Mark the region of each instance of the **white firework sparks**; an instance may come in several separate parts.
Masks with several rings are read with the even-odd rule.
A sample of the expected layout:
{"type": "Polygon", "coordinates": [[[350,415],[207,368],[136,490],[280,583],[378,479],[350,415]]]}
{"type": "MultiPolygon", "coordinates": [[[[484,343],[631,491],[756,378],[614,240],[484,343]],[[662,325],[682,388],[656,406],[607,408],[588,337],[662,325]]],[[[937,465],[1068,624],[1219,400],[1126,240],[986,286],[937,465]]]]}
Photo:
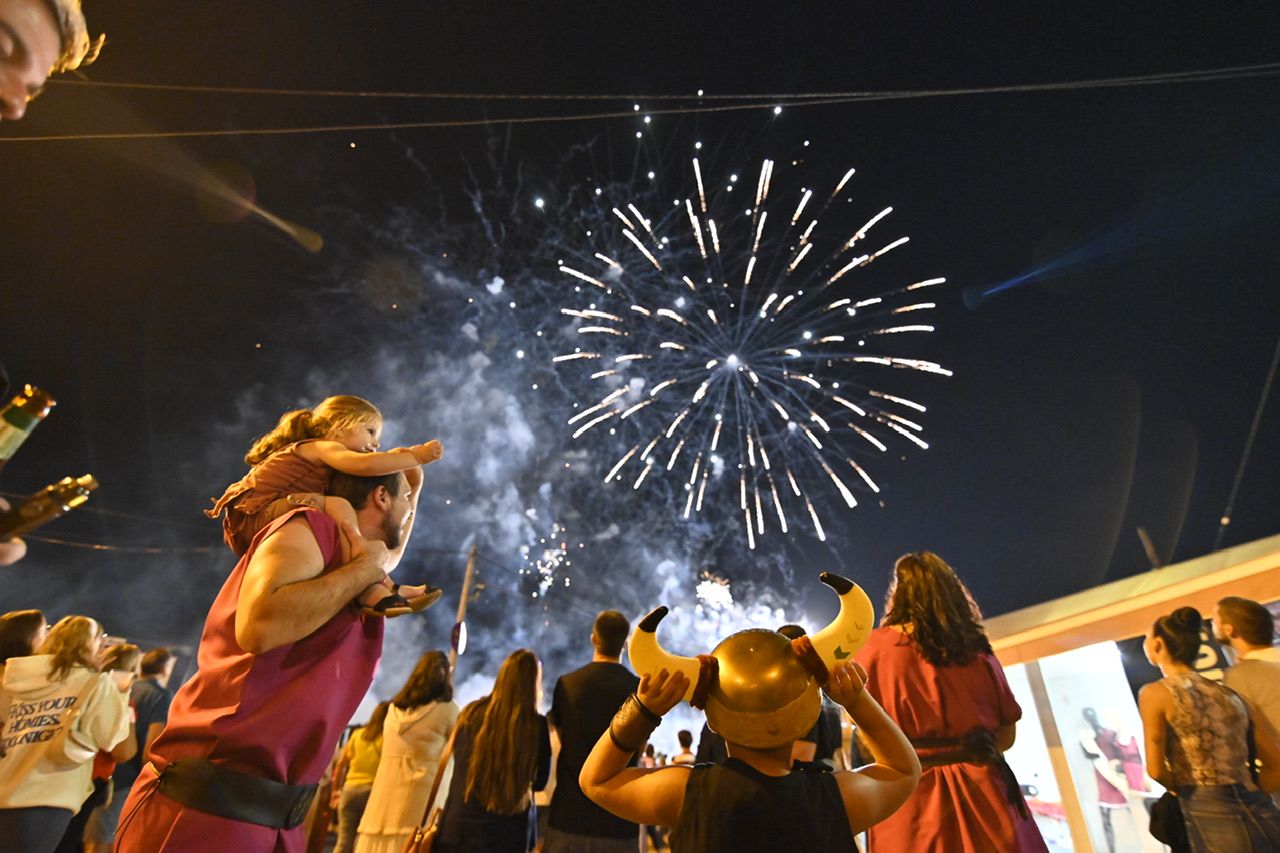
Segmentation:
{"type": "Polygon", "coordinates": [[[936,362],[897,355],[905,338],[932,332],[930,289],[946,282],[942,277],[912,278],[871,293],[862,291],[874,279],[863,270],[908,243],[908,236],[884,235],[893,208],[874,209],[843,231],[835,231],[825,220],[848,218],[853,168],[825,187],[781,191],[783,168],[768,158],[761,161],[752,196],[744,197],[736,174],[720,182],[707,164],[692,159],[689,196],[661,205],[651,196],[609,205],[590,247],[573,247],[574,257],[558,263],[573,299],[560,310],[570,319],[571,350],[554,357],[557,369],[584,389],[569,423],[575,439],[590,440],[606,432],[616,450],[604,480],[639,490],[649,478],[674,477],[685,491],[683,516],[700,511],[710,496],[735,501],[749,548],[770,531],[785,533],[803,523],[825,540],[820,494],[835,496],[849,510],[858,504],[855,492],[880,489],[858,458],[886,454],[894,444],[928,448],[920,418],[926,406],[880,387],[898,368],[949,377],[951,372],[936,362]]]}
{"type": "MultiPolygon", "coordinates": [[[[520,546],[519,551],[524,564],[520,570],[521,574],[536,577],[539,595],[545,595],[553,585],[569,586],[571,582],[570,570],[573,565],[573,551],[584,547],[584,543],[573,541],[564,525],[554,520],[545,532],[537,536],[534,542],[520,546]]],[[[532,510],[525,513],[531,520],[536,518],[536,512],[532,510]]]]}

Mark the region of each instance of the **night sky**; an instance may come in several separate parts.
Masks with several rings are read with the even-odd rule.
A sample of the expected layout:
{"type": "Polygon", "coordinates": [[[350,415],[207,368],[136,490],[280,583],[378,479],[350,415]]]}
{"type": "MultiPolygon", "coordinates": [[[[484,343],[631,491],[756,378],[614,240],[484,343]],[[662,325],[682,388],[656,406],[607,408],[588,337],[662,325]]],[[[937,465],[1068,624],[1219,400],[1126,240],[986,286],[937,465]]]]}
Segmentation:
{"type": "MultiPolygon", "coordinates": [[[[200,508],[243,471],[242,453],[286,409],[340,391],[368,396],[384,409],[392,442],[442,438],[447,458],[429,469],[420,525],[402,573],[456,590],[464,551],[475,538],[486,558],[471,631],[486,661],[523,641],[548,655],[553,673],[584,657],[591,615],[610,603],[636,614],[663,601],[688,608],[702,571],[730,581],[737,607],[719,627],[776,613],[819,623],[835,606],[813,578],[823,569],[851,575],[879,602],[894,558],[906,550],[935,549],[956,566],[988,614],[1001,613],[1147,569],[1135,528],[1145,527],[1167,563],[1211,551],[1280,331],[1274,286],[1280,262],[1280,79],[1261,77],[1189,84],[914,98],[716,114],[657,116],[637,143],[638,116],[560,123],[162,140],[0,143],[5,228],[0,233],[0,358],[14,383],[32,382],[56,394],[60,405],[0,477],[0,492],[28,493],[63,476],[93,472],[103,484],[87,508],[40,531],[46,536],[167,552],[96,552],[37,542],[0,585],[0,607],[88,613],[142,643],[194,644],[201,618],[232,562],[200,508]],[[628,183],[643,162],[682,164],[694,139],[728,163],[813,140],[806,164],[825,174],[855,165],[867,205],[894,205],[894,228],[910,235],[901,274],[946,275],[932,334],[913,353],[946,364],[953,378],[894,377],[894,387],[927,403],[928,452],[897,448],[871,470],[884,489],[849,512],[825,489],[825,544],[803,531],[749,553],[721,516],[688,526],[666,493],[599,484],[611,458],[571,442],[552,366],[511,360],[556,303],[558,239],[573,232],[564,200],[589,181],[628,183]],[[262,207],[325,235],[325,249],[313,255],[258,219],[229,222],[191,187],[211,169],[251,187],[262,207]],[[517,547],[542,537],[553,517],[585,544],[550,592],[535,599],[517,547]],[[980,295],[1035,269],[1044,272],[987,298],[980,295]]],[[[938,12],[938,4],[895,3],[841,11],[812,4],[594,3],[87,3],[90,27],[110,40],[88,80],[213,86],[527,94],[659,94],[927,90],[1047,83],[1275,62],[1280,15],[1270,4],[1098,4],[1093,13],[1015,4],[1006,12],[938,12]]],[[[358,99],[129,91],[58,82],[0,136],[283,127],[545,116],[630,109],[633,100],[569,102],[358,99]]],[[[1270,400],[1222,544],[1236,544],[1280,532],[1280,401],[1270,400]]],[[[445,643],[456,595],[392,636],[415,650],[445,643]]]]}

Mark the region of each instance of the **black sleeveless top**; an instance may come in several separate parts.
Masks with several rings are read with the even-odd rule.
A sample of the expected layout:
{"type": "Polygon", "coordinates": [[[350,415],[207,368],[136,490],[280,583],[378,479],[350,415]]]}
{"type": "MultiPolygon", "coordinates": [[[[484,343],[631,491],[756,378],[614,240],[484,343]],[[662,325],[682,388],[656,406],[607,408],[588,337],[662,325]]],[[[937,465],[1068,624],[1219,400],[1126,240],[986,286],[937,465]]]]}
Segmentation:
{"type": "Polygon", "coordinates": [[[792,851],[844,853],[857,850],[836,780],[830,772],[799,768],[782,777],[767,776],[739,759],[729,758],[722,765],[696,764],[686,787],[682,809],[670,836],[671,853],[747,853],[751,851],[792,851]]]}

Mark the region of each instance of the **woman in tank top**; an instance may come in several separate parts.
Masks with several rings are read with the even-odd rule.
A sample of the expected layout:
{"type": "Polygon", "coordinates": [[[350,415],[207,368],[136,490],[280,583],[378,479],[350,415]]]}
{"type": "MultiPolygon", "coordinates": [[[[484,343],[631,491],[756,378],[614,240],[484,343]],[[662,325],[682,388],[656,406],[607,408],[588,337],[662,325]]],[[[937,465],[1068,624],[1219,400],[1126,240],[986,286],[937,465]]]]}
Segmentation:
{"type": "Polygon", "coordinates": [[[1262,728],[1257,731],[1257,753],[1262,765],[1256,783],[1249,759],[1248,712],[1242,700],[1232,691],[1197,674],[1193,667],[1201,645],[1202,620],[1198,610],[1185,606],[1155,621],[1143,645],[1148,660],[1160,669],[1164,678],[1141,689],[1139,703],[1144,727],[1148,775],[1178,795],[1192,851],[1239,853],[1280,850],[1280,809],[1262,792],[1280,788],[1280,748],[1262,728]]]}

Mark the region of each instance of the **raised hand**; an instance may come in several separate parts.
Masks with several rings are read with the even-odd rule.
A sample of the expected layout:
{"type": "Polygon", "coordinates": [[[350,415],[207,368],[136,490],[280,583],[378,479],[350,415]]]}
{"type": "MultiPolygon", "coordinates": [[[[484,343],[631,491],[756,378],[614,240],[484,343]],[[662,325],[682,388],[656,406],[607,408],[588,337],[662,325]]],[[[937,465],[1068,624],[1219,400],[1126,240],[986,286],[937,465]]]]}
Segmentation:
{"type": "Polygon", "coordinates": [[[410,448],[410,451],[421,465],[429,464],[442,458],[444,451],[443,446],[439,440],[433,440],[422,444],[416,445],[410,448]]]}
{"type": "Polygon", "coordinates": [[[347,520],[340,523],[340,531],[347,555],[347,565],[358,565],[361,578],[367,578],[367,584],[379,583],[386,574],[386,567],[391,563],[391,554],[383,541],[365,539],[358,529],[347,520]]]}
{"type": "Polygon", "coordinates": [[[867,673],[861,665],[853,661],[849,661],[838,665],[831,669],[829,679],[824,689],[830,699],[838,704],[847,708],[863,694],[867,678],[867,673]]]}
{"type": "Polygon", "coordinates": [[[689,685],[689,679],[680,671],[671,674],[663,667],[656,676],[646,673],[642,677],[637,692],[638,697],[645,708],[660,716],[670,711],[683,697],[689,685]]]}

